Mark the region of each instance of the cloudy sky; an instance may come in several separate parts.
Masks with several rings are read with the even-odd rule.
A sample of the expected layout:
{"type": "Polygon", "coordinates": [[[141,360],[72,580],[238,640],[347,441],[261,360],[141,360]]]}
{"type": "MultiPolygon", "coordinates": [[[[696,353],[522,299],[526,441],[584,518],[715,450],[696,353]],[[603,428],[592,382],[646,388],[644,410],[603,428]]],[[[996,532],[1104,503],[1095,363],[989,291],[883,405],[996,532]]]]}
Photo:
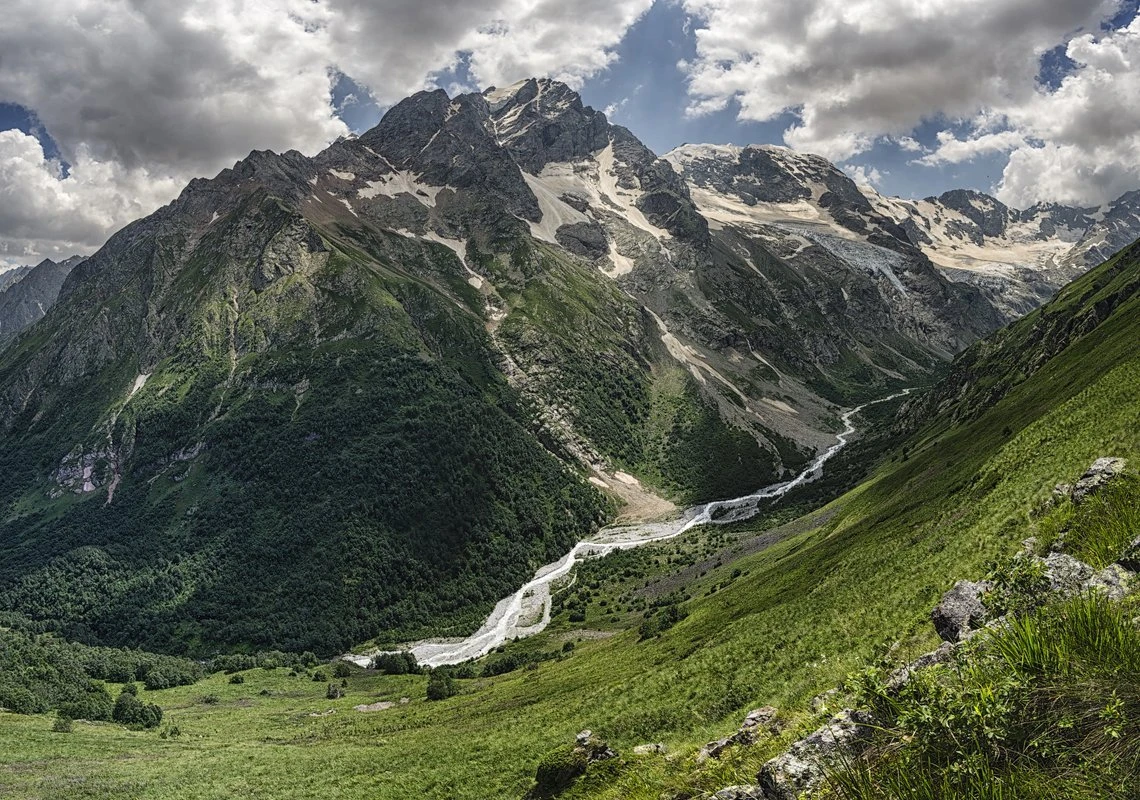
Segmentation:
{"type": "Polygon", "coordinates": [[[661,154],[682,142],[777,143],[825,155],[886,193],[919,197],[961,186],[982,189],[1019,208],[1044,200],[1093,206],[1140,186],[1140,0],[461,0],[5,0],[0,37],[0,266],[95,250],[111,232],[173,198],[190,177],[214,174],[255,149],[317,151],[339,136],[373,126],[388,105],[421,88],[439,86],[456,93],[543,74],[565,80],[661,154]]]}

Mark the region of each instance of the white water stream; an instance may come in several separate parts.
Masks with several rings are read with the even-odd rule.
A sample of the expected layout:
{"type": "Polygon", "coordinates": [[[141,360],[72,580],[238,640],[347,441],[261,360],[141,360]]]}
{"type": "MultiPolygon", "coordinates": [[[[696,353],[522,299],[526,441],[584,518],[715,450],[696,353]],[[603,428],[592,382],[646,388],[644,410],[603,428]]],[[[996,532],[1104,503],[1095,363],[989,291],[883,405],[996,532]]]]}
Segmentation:
{"type": "MultiPolygon", "coordinates": [[[[479,630],[464,639],[422,641],[408,648],[420,665],[434,667],[458,663],[483,656],[508,640],[533,635],[543,630],[550,621],[551,601],[550,587],[553,582],[569,573],[582,558],[603,556],[615,550],[630,549],[680,536],[694,527],[704,524],[723,524],[749,518],[758,512],[760,500],[780,497],[794,488],[818,477],[824,464],[844,447],[855,430],[852,419],[867,406],[888,401],[907,394],[913,390],[906,390],[854,408],[842,414],[844,430],[837,435],[837,441],[812,461],[807,468],[790,481],[770,486],[746,496],[713,502],[686,510],[680,518],[666,522],[605,528],[590,538],[580,542],[560,560],[539,569],[532,580],[498,603],[479,630]]],[[[342,658],[366,667],[375,654],[348,654],[342,658]]]]}

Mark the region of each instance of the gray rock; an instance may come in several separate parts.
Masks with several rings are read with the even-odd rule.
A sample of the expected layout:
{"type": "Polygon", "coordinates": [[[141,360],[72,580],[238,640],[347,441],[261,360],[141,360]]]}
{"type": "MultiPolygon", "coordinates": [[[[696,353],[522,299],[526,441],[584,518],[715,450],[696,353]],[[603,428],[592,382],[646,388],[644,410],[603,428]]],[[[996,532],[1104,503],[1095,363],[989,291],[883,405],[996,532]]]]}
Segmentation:
{"type": "Polygon", "coordinates": [[[1074,596],[1082,591],[1084,582],[1091,578],[1095,572],[1091,566],[1067,554],[1061,553],[1051,553],[1043,560],[1045,568],[1045,576],[1048,580],[1052,592],[1066,598],[1074,596]]]}
{"type": "Polygon", "coordinates": [[[986,610],[981,600],[982,595],[993,587],[989,581],[975,582],[960,580],[943,597],[932,613],[932,621],[942,639],[949,642],[961,641],[966,633],[983,625],[985,620],[986,610]]]}
{"type": "Polygon", "coordinates": [[[44,316],[56,301],[65,280],[73,268],[86,260],[81,256],[74,256],[58,263],[47,259],[19,274],[18,280],[13,281],[0,291],[0,342],[5,342],[44,316]]]}
{"type": "Polygon", "coordinates": [[[1097,591],[1112,600],[1122,600],[1131,590],[1136,576],[1120,564],[1113,564],[1096,572],[1081,585],[1082,590],[1097,591]]]}
{"type": "Polygon", "coordinates": [[[725,788],[719,791],[713,796],[714,800],[766,800],[766,796],[763,791],[759,786],[751,785],[738,785],[725,788]]]}
{"type": "Polygon", "coordinates": [[[770,800],[792,800],[821,786],[825,778],[827,768],[835,764],[840,756],[854,754],[866,745],[871,735],[872,715],[864,711],[846,709],[833,717],[828,723],[795,744],[784,754],[769,761],[761,769],[757,777],[758,784],[770,800]]]}
{"type": "Polygon", "coordinates": [[[697,755],[697,762],[702,763],[710,759],[718,759],[723,751],[729,746],[734,743],[732,737],[727,737],[722,739],[710,742],[701,747],[697,755]]]}
{"type": "Polygon", "coordinates": [[[955,646],[952,642],[946,641],[935,650],[920,656],[910,663],[893,671],[887,681],[887,688],[897,691],[907,684],[916,672],[931,666],[948,662],[952,659],[955,646]]]}
{"type": "Polygon", "coordinates": [[[603,257],[609,252],[609,244],[606,238],[605,230],[596,222],[580,222],[572,224],[563,225],[556,230],[555,239],[569,252],[592,259],[603,257]]]}
{"type": "Polygon", "coordinates": [[[1096,492],[1124,469],[1125,465],[1124,459],[1111,457],[1102,457],[1093,462],[1073,488],[1071,494],[1072,499],[1075,503],[1079,503],[1096,492]]]}
{"type": "Polygon", "coordinates": [[[697,757],[698,762],[702,762],[711,758],[715,759],[719,757],[725,748],[735,745],[750,745],[755,743],[762,730],[777,736],[783,729],[783,725],[777,718],[778,710],[770,705],[749,711],[737,732],[731,736],[708,743],[701,748],[697,757]]]}
{"type": "Polygon", "coordinates": [[[838,688],[832,688],[814,697],[811,701],[810,706],[813,713],[819,714],[825,712],[830,704],[837,698],[840,693],[838,688]]]}
{"type": "Polygon", "coordinates": [[[666,748],[664,744],[660,743],[648,743],[635,746],[632,750],[633,755],[641,756],[645,755],[666,754],[666,748]]]}
{"type": "Polygon", "coordinates": [[[1140,572],[1140,537],[1136,537],[1125,550],[1118,563],[1128,570],[1135,572],[1140,572]]]}
{"type": "Polygon", "coordinates": [[[748,712],[736,735],[737,738],[754,736],[761,728],[774,735],[778,735],[783,729],[781,722],[777,719],[778,709],[772,706],[765,706],[748,712]]]}
{"type": "Polygon", "coordinates": [[[576,749],[583,751],[586,757],[587,763],[616,758],[618,754],[603,740],[593,734],[589,729],[585,729],[575,736],[576,749]]]}

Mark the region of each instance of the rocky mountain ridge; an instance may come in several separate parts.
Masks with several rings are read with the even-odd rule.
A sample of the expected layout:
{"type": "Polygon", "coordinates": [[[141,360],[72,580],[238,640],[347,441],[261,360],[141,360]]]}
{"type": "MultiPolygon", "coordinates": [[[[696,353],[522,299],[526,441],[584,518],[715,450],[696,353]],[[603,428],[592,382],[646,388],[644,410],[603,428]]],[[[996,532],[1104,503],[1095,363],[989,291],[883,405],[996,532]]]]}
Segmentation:
{"type": "Polygon", "coordinates": [[[71,270],[86,259],[82,256],[73,256],[60,262],[45,259],[36,265],[16,268],[0,275],[0,344],[9,340],[30,325],[42,318],[49,308],[55,303],[64,282],[71,270]]]}
{"type": "Polygon", "coordinates": [[[1140,191],[1129,192],[1112,202],[1092,209],[1042,203],[1025,210],[1014,209],[979,191],[960,189],[916,201],[884,196],[868,185],[859,186],[828,160],[776,146],[683,145],[665,156],[686,176],[703,213],[721,224],[762,224],[770,236],[784,238],[794,248],[797,235],[871,239],[877,235],[891,237],[919,249],[948,279],[977,285],[1009,322],[1043,303],[1062,285],[1107,259],[1140,236],[1140,191]]]}

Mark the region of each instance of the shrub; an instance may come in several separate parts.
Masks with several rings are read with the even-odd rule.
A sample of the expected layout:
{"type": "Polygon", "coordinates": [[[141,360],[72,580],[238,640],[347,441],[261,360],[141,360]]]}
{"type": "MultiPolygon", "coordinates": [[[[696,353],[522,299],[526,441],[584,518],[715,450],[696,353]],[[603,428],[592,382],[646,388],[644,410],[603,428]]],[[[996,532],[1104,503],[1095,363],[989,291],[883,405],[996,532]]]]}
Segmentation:
{"type": "Polygon", "coordinates": [[[995,616],[1006,615],[1020,616],[1045,604],[1050,598],[1050,586],[1043,564],[1035,559],[1019,554],[1003,561],[991,563],[987,577],[993,584],[993,588],[983,599],[985,605],[995,616]]]}
{"type": "Polygon", "coordinates": [[[647,616],[639,627],[639,635],[641,640],[655,638],[681,621],[686,615],[675,602],[660,608],[657,612],[647,616]]]}
{"type": "Polygon", "coordinates": [[[88,681],[84,691],[80,694],[74,694],[68,699],[62,699],[58,705],[59,713],[72,719],[103,720],[111,719],[113,708],[113,700],[102,683],[94,681],[88,681]]]}
{"type": "Polygon", "coordinates": [[[457,685],[452,677],[442,672],[433,671],[428,680],[426,696],[428,700],[435,701],[442,700],[453,696],[458,693],[457,685]]]}
{"type": "Polygon", "coordinates": [[[241,674],[234,674],[229,677],[228,683],[236,685],[244,684],[244,676],[241,674]]]}
{"type": "Polygon", "coordinates": [[[315,682],[326,682],[328,679],[326,674],[322,671],[318,670],[313,673],[312,680],[315,682]]]}
{"type": "Polygon", "coordinates": [[[327,689],[326,698],[330,700],[335,700],[344,696],[344,692],[341,687],[335,684],[329,683],[327,689]]]}
{"type": "Polygon", "coordinates": [[[379,653],[372,659],[372,668],[385,674],[418,674],[422,671],[413,654],[409,652],[401,651],[401,652],[379,653]]]}
{"type": "Polygon", "coordinates": [[[25,714],[33,714],[45,712],[49,707],[46,699],[40,697],[24,686],[9,684],[0,684],[0,708],[4,708],[14,713],[25,714]]]}
{"type": "Polygon", "coordinates": [[[353,673],[348,663],[340,661],[333,666],[333,676],[337,678],[347,678],[353,673]]]}
{"type": "Polygon", "coordinates": [[[71,733],[73,729],[73,721],[71,717],[64,714],[59,714],[54,721],[51,729],[53,732],[64,733],[71,733]]]}
{"type": "Polygon", "coordinates": [[[147,690],[160,690],[169,688],[172,685],[170,681],[162,672],[156,671],[152,671],[147,674],[144,683],[147,690]]]}
{"type": "Polygon", "coordinates": [[[161,723],[163,712],[159,706],[141,701],[135,694],[127,691],[125,686],[117,700],[112,712],[112,719],[121,724],[146,728],[155,728],[161,723]]]}

